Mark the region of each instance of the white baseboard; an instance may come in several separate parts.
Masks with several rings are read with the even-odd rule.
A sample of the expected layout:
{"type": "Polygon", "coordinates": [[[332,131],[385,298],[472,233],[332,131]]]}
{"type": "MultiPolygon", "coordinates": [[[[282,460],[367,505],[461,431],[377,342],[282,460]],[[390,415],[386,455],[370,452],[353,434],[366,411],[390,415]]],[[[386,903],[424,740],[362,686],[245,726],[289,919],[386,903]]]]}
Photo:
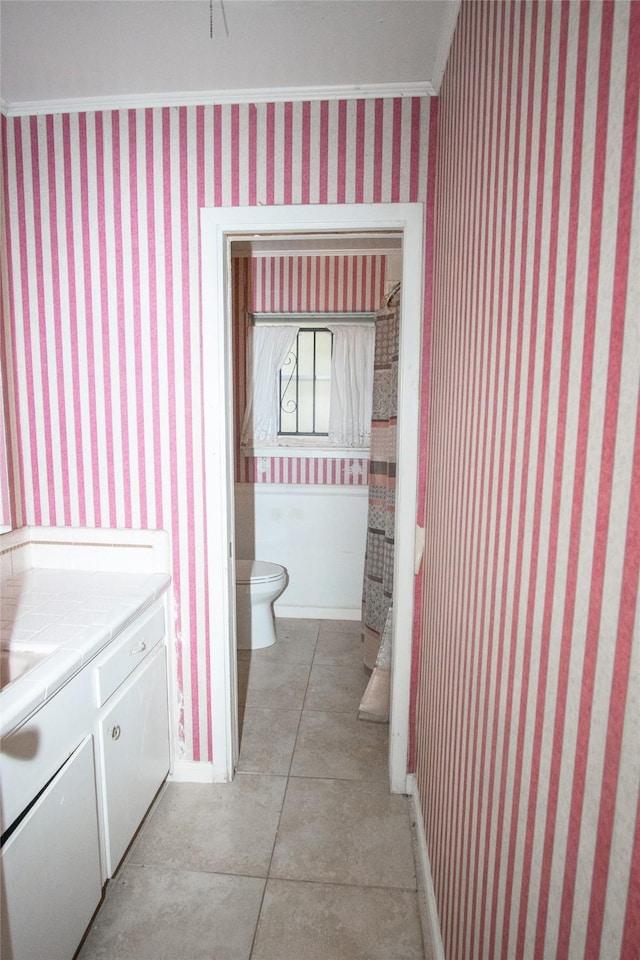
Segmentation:
{"type": "Polygon", "coordinates": [[[345,620],[360,621],[362,613],[361,607],[356,608],[346,607],[316,607],[289,605],[284,605],[276,603],[274,606],[275,617],[283,618],[322,619],[333,620],[345,620]]]}
{"type": "Polygon", "coordinates": [[[180,761],[175,761],[173,771],[169,776],[168,780],[173,782],[196,783],[212,783],[217,782],[215,774],[214,764],[210,762],[180,761]]]}
{"type": "Polygon", "coordinates": [[[419,873],[418,882],[418,892],[421,903],[420,915],[423,926],[423,933],[425,941],[430,940],[434,960],[446,960],[444,950],[428,852],[421,804],[415,774],[407,774],[407,792],[411,798],[416,831],[416,838],[418,850],[418,861],[416,865],[419,873]]]}

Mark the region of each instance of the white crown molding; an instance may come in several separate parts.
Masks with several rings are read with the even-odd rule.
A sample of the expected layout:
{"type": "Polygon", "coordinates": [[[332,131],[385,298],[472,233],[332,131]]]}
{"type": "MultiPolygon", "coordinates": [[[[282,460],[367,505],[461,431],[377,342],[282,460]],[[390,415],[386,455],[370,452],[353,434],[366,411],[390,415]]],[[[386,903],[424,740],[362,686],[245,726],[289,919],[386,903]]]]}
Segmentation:
{"type": "Polygon", "coordinates": [[[435,96],[435,88],[430,81],[382,84],[335,86],[331,85],[296,88],[287,87],[217,91],[201,91],[147,94],[138,94],[70,99],[11,102],[2,101],[3,109],[7,116],[24,116],[63,113],[71,113],[187,106],[328,100],[375,99],[435,96]]]}
{"type": "Polygon", "coordinates": [[[445,22],[443,28],[440,32],[440,39],[434,60],[433,71],[433,75],[431,83],[433,90],[432,95],[438,96],[454,35],[462,0],[450,0],[446,7],[445,22]]]}

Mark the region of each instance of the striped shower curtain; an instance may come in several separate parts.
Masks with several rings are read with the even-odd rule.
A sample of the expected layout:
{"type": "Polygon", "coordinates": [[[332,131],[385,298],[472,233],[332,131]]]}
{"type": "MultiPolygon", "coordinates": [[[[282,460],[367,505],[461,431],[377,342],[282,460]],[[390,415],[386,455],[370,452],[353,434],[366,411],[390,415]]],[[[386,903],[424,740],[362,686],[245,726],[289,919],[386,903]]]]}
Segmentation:
{"type": "MultiPolygon", "coordinates": [[[[400,284],[391,293],[385,305],[376,315],[376,328],[373,383],[372,428],[370,455],[369,499],[362,614],[365,665],[373,671],[377,661],[385,626],[392,601],[393,584],[396,468],[397,395],[400,306],[400,284]]],[[[386,660],[390,651],[383,651],[386,660]]]]}

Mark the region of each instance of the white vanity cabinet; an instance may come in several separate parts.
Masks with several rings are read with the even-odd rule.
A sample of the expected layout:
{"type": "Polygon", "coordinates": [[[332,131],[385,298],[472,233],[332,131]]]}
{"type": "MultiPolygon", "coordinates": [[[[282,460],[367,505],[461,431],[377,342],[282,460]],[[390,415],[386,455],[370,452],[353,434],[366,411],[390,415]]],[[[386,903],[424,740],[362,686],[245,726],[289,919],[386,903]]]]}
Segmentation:
{"type": "Polygon", "coordinates": [[[45,788],[12,831],[2,847],[2,916],[1,957],[14,960],[66,960],[72,957],[101,898],[102,890],[92,736],[85,738],[45,788]]]}
{"type": "MultiPolygon", "coordinates": [[[[68,600],[61,622],[52,624],[45,655],[34,668],[1,689],[0,716],[5,728],[0,750],[0,895],[1,957],[10,960],[71,960],[101,899],[105,881],[112,876],[170,768],[166,631],[168,602],[164,575],[143,580],[139,586],[109,573],[92,578],[86,601],[76,585],[83,573],[58,575],[45,571],[12,584],[17,598],[31,611],[34,601],[33,581],[57,613],[68,600]]],[[[13,643],[24,642],[19,618],[13,643]]],[[[42,640],[40,634],[30,642],[34,650],[42,640]]]]}
{"type": "Polygon", "coordinates": [[[170,767],[167,684],[166,646],[162,641],[164,637],[164,607],[159,603],[130,627],[96,663],[94,669],[99,709],[96,736],[105,879],[113,875],[170,767]]]}

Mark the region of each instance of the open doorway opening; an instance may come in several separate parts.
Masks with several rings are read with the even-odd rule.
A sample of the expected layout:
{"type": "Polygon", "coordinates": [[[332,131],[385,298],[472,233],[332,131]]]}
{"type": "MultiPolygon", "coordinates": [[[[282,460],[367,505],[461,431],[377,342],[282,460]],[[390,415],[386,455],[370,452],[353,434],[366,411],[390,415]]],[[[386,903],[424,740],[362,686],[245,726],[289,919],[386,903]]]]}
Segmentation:
{"type": "Polygon", "coordinates": [[[220,415],[234,408],[232,258],[234,244],[288,242],[294,245],[352,243],[363,236],[384,238],[392,235],[401,239],[403,320],[399,353],[398,404],[398,480],[396,510],[396,547],[394,589],[396,608],[393,643],[389,765],[391,790],[403,793],[406,781],[413,597],[413,568],[416,503],[418,421],[422,316],[422,262],[424,214],[422,204],[380,204],[351,206],[206,209],[202,211],[203,290],[203,335],[205,376],[206,484],[209,556],[211,684],[210,689],[214,743],[214,778],[222,780],[232,779],[238,753],[236,652],[235,647],[235,529],[234,487],[237,452],[232,417],[220,415]]]}

